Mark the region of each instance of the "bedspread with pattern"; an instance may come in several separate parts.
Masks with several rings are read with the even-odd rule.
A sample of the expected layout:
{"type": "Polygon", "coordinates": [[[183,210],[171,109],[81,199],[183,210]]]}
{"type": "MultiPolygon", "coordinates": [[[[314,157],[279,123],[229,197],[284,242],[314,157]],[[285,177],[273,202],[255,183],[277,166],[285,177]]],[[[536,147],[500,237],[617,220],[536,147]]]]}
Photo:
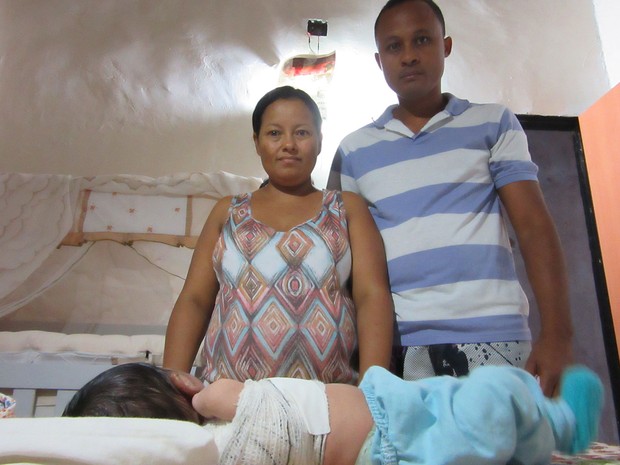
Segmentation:
{"type": "Polygon", "coordinates": [[[590,449],[576,456],[570,456],[557,454],[553,454],[552,465],[620,465],[620,446],[601,443],[593,443],[590,449]]]}

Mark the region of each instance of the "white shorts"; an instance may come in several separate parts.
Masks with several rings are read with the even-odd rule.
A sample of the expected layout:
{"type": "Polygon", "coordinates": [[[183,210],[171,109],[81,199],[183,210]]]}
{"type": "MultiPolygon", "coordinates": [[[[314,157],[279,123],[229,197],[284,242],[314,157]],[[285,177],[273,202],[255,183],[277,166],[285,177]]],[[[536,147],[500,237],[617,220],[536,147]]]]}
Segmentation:
{"type": "Polygon", "coordinates": [[[485,365],[524,367],[531,351],[531,341],[510,341],[508,342],[476,343],[466,344],[440,344],[428,346],[411,346],[405,348],[403,374],[404,380],[413,380],[442,375],[461,376],[467,375],[474,368],[485,365]]]}

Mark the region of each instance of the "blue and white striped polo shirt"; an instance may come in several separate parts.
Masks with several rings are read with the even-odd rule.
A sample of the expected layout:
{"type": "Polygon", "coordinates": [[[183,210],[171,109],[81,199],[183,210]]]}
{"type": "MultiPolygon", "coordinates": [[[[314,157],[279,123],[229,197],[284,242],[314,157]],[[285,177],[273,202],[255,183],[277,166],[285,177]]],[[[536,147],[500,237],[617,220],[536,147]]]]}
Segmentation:
{"type": "Polygon", "coordinates": [[[532,339],[527,322],[528,302],[516,275],[511,247],[500,205],[497,189],[516,181],[537,180],[537,168],[530,158],[525,134],[514,114],[504,106],[493,104],[474,104],[447,94],[449,101],[445,110],[435,115],[417,135],[392,116],[393,106],[388,108],[379,119],[347,136],[339,147],[332,169],[340,172],[341,189],[360,193],[367,201],[385,244],[390,279],[402,344],[407,346],[452,343],[493,342],[532,339]]]}

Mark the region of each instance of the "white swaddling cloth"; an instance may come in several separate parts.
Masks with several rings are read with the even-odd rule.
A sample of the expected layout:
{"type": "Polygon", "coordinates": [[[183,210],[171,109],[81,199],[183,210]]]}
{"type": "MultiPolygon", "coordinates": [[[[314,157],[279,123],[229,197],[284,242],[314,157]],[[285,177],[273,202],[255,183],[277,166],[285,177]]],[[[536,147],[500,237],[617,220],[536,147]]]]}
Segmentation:
{"type": "Polygon", "coordinates": [[[230,438],[221,452],[220,465],[250,464],[255,465],[299,465],[320,464],[322,460],[324,437],[329,431],[328,405],[323,383],[290,379],[277,378],[258,381],[246,381],[237,406],[237,412],[226,434],[230,438]]]}
{"type": "Polygon", "coordinates": [[[293,401],[299,410],[302,416],[308,432],[313,435],[324,435],[330,432],[328,404],[325,389],[324,383],[316,380],[304,380],[292,378],[270,378],[271,383],[275,385],[278,389],[289,401],[293,401]]]}

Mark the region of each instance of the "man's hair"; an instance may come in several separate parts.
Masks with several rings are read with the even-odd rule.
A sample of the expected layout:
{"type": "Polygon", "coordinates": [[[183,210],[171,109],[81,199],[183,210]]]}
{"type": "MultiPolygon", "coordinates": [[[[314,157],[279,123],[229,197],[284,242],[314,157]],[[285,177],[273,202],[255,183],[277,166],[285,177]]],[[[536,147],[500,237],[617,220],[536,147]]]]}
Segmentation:
{"type": "Polygon", "coordinates": [[[265,94],[257,103],[252,115],[252,125],[254,134],[258,136],[262,123],[262,117],[268,106],[279,100],[299,100],[304,103],[311,113],[316,128],[321,132],[322,123],[322,119],[320,111],[317,104],[307,93],[300,89],[294,88],[291,86],[282,86],[274,89],[265,94]]]}
{"type": "Polygon", "coordinates": [[[98,375],[82,387],[73,397],[66,407],[62,415],[66,417],[124,417],[172,419],[199,422],[199,417],[191,406],[191,400],[175,387],[170,379],[168,371],[145,363],[127,363],[112,368],[98,375]]]}
{"type": "Polygon", "coordinates": [[[441,26],[443,35],[445,36],[446,32],[445,20],[442,12],[438,5],[432,0],[388,0],[387,2],[380,11],[375,22],[374,29],[375,36],[376,38],[377,29],[379,22],[385,11],[397,6],[406,2],[411,2],[418,1],[427,4],[431,9],[436,17],[439,21],[441,26]]]}

